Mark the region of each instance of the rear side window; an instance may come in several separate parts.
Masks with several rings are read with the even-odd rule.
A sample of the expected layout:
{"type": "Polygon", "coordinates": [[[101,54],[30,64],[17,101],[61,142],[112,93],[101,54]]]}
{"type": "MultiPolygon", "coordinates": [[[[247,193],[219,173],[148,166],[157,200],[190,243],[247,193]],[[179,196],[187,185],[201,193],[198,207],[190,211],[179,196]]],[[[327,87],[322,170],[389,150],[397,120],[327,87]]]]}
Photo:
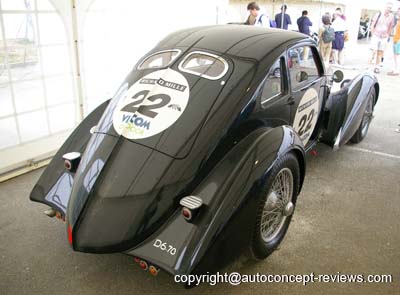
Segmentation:
{"type": "Polygon", "coordinates": [[[274,98],[282,95],[284,91],[284,87],[282,75],[283,73],[284,58],[279,58],[273,65],[271,68],[269,73],[266,79],[263,87],[261,103],[263,104],[269,101],[274,98]]]}
{"type": "Polygon", "coordinates": [[[179,68],[181,71],[200,76],[207,79],[216,80],[224,76],[228,69],[228,63],[221,57],[213,54],[202,52],[192,52],[186,56],[179,66],[179,68]]]}
{"type": "Polygon", "coordinates": [[[177,58],[181,51],[176,49],[177,50],[170,50],[158,52],[149,56],[149,57],[145,58],[143,62],[138,66],[138,69],[146,69],[161,68],[169,66],[173,61],[177,58]]]}

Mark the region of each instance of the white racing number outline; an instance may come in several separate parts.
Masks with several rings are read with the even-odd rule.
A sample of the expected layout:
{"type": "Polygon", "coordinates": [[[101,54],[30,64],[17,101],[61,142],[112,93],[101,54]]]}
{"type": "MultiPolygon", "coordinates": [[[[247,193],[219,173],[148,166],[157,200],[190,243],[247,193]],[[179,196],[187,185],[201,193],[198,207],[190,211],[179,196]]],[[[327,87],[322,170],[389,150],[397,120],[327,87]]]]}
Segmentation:
{"type": "Polygon", "coordinates": [[[319,103],[318,92],[313,88],[309,88],[304,94],[300,101],[298,108],[297,108],[293,124],[293,127],[299,136],[304,146],[307,144],[314,130],[315,126],[317,122],[319,109],[319,103]]]}
{"type": "Polygon", "coordinates": [[[117,133],[129,139],[138,139],[150,137],[164,131],[176,122],[183,113],[187,105],[189,98],[189,86],[185,77],[180,73],[171,69],[166,69],[155,71],[141,78],[132,85],[126,93],[124,98],[120,100],[113,114],[113,126],[117,133]]]}

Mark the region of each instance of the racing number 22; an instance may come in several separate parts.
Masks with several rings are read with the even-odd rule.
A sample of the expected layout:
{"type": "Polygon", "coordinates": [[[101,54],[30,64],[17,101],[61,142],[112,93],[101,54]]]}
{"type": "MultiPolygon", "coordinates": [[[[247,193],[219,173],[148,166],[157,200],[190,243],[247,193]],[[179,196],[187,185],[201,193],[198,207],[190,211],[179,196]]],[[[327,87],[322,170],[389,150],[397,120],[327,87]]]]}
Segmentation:
{"type": "Polygon", "coordinates": [[[156,94],[151,96],[147,98],[149,101],[154,102],[158,100],[162,100],[159,102],[154,104],[148,105],[143,105],[137,106],[145,100],[150,91],[148,90],[142,90],[137,93],[131,98],[136,100],[128,104],[120,110],[123,111],[133,113],[137,112],[143,115],[151,118],[155,118],[158,114],[157,112],[152,110],[161,108],[167,105],[171,100],[171,96],[164,94],[156,94]]]}
{"type": "Polygon", "coordinates": [[[312,109],[309,114],[307,114],[303,115],[301,119],[300,118],[299,127],[300,127],[298,133],[301,136],[312,128],[312,124],[311,123],[313,119],[314,115],[314,109],[312,109]]]}

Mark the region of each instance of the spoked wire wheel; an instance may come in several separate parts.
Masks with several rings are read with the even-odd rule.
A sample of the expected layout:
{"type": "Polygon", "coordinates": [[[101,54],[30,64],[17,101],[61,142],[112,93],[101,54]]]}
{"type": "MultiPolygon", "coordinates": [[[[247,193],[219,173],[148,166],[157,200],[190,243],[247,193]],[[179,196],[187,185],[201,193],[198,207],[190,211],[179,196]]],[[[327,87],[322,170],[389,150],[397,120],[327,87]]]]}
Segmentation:
{"type": "Polygon", "coordinates": [[[250,257],[257,260],[265,258],[275,251],[283,239],[287,231],[293,215],[298,194],[300,189],[301,177],[300,165],[297,157],[294,153],[290,152],[279,157],[257,190],[254,200],[257,202],[252,237],[249,242],[249,250],[250,257]]]}
{"type": "Polygon", "coordinates": [[[369,95],[366,107],[359,127],[353,136],[350,140],[353,143],[358,143],[362,141],[366,136],[368,132],[370,124],[373,118],[374,105],[375,101],[376,93],[374,89],[372,89],[370,94],[369,95]]]}
{"type": "Polygon", "coordinates": [[[364,113],[361,125],[361,136],[364,138],[366,135],[368,131],[368,129],[373,117],[373,99],[369,99],[367,104],[366,109],[364,113]]]}
{"type": "Polygon", "coordinates": [[[288,168],[283,168],[278,173],[273,182],[270,193],[266,199],[264,207],[262,212],[260,226],[261,236],[264,242],[268,243],[276,239],[276,238],[281,231],[286,220],[290,216],[291,216],[294,210],[294,205],[292,202],[294,184],[292,171],[288,168]]]}

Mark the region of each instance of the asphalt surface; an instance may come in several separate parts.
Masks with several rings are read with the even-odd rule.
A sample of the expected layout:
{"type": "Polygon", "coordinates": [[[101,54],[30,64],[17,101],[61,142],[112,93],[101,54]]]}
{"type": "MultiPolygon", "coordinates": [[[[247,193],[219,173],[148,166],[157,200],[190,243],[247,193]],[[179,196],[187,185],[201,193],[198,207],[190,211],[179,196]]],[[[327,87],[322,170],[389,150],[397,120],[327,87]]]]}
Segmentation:
{"type": "Polygon", "coordinates": [[[400,294],[400,230],[399,226],[400,208],[400,133],[394,132],[400,122],[400,78],[387,77],[384,70],[380,75],[381,89],[380,100],[376,108],[375,117],[366,139],[358,145],[348,145],[335,153],[323,145],[316,146],[317,156],[308,155],[307,175],[290,228],[279,250],[265,260],[254,263],[241,257],[225,270],[229,272],[237,271],[243,274],[325,274],[329,275],[344,274],[389,274],[393,276],[393,283],[310,283],[304,286],[300,283],[243,283],[235,287],[226,283],[213,286],[204,284],[189,291],[173,281],[173,277],[162,271],[157,277],[152,277],[138,267],[131,257],[122,254],[98,255],[73,252],[68,245],[64,224],[57,220],[46,217],[43,213],[45,206],[30,202],[27,196],[43,170],[38,170],[0,184],[0,294],[204,294],[400,294]]]}

